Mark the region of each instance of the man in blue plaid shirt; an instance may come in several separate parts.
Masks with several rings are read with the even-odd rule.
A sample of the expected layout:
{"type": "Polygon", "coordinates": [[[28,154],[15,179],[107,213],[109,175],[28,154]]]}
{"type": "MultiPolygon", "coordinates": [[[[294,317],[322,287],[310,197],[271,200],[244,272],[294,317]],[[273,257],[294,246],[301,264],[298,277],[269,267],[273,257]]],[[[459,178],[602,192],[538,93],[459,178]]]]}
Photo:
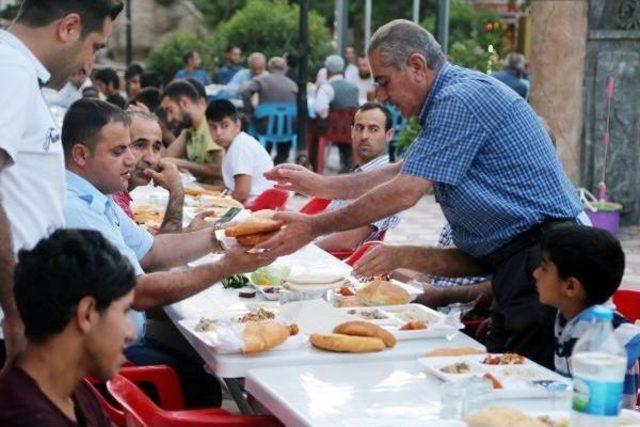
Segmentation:
{"type": "MultiPolygon", "coordinates": [[[[266,174],[268,178],[279,181],[279,186],[319,197],[357,199],[344,208],[311,217],[297,214],[277,214],[288,226],[259,247],[281,254],[291,253],[320,235],[355,228],[412,207],[431,186],[452,229],[455,248],[434,248],[414,247],[407,253],[409,268],[432,275],[454,277],[492,274],[493,303],[491,329],[486,346],[493,352],[511,351],[518,352],[548,367],[553,367],[553,333],[554,311],[538,301],[531,273],[540,260],[539,239],[542,232],[557,222],[574,222],[581,209],[577,195],[566,175],[547,133],[537,115],[523,99],[505,85],[486,75],[449,64],[433,36],[418,25],[406,20],[395,20],[379,28],[369,42],[368,54],[377,89],[377,100],[394,104],[405,117],[418,117],[423,129],[407,151],[404,162],[368,172],[336,177],[324,177],[291,165],[281,166],[266,174]]],[[[369,251],[356,266],[355,273],[368,276],[380,273],[387,263],[380,249],[369,251]]]]}

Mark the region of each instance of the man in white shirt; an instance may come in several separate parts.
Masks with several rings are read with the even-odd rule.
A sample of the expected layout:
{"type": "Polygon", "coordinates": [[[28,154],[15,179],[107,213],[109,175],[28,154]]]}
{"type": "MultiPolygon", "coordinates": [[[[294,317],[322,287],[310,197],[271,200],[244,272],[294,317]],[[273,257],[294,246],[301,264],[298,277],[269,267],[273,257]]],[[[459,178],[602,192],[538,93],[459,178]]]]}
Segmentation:
{"type": "Polygon", "coordinates": [[[369,62],[367,57],[363,55],[358,57],[357,62],[357,67],[358,73],[357,78],[354,83],[358,86],[359,96],[359,104],[362,105],[375,98],[375,88],[369,65],[369,62]]]}
{"type": "Polygon", "coordinates": [[[74,0],[23,0],[20,12],[15,22],[5,31],[0,32],[0,103],[3,107],[0,114],[0,305],[5,314],[2,326],[4,340],[0,344],[0,362],[4,363],[6,346],[6,360],[11,363],[25,346],[23,327],[13,296],[13,270],[15,255],[21,248],[29,249],[55,229],[63,226],[64,176],[64,161],[59,129],[50,113],[41,89],[45,85],[57,89],[62,88],[70,74],[83,68],[87,70],[92,67],[95,52],[104,47],[111,31],[111,24],[123,7],[122,3],[112,0],[95,0],[87,3],[74,0]]]}
{"type": "Polygon", "coordinates": [[[345,48],[345,53],[344,57],[346,65],[344,75],[346,80],[353,83],[357,83],[358,77],[358,67],[355,65],[357,60],[358,55],[356,54],[356,50],[351,45],[345,48]]]}
{"type": "Polygon", "coordinates": [[[264,191],[274,186],[264,177],[264,173],[273,168],[273,161],[262,145],[254,138],[241,130],[241,123],[236,108],[229,100],[218,100],[210,103],[206,111],[206,116],[212,137],[226,150],[222,162],[222,173],[225,186],[230,190],[233,197],[242,203],[247,204],[264,191]]]}
{"type": "Polygon", "coordinates": [[[50,106],[61,107],[68,111],[72,104],[82,97],[82,92],[85,88],[93,86],[93,84],[87,74],[91,70],[86,70],[82,68],[69,76],[69,81],[60,90],[46,89],[46,94],[47,102],[50,106]]]}

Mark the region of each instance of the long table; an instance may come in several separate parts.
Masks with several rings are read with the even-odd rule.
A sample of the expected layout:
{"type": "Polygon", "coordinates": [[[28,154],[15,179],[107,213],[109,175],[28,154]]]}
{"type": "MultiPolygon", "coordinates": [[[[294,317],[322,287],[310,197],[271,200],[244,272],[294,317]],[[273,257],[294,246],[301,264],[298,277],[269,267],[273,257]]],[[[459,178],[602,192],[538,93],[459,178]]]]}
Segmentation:
{"type": "MultiPolygon", "coordinates": [[[[353,365],[340,363],[253,369],[247,374],[245,389],[287,426],[347,427],[364,426],[369,427],[396,426],[463,427],[467,424],[460,421],[440,420],[440,380],[426,373],[419,363],[414,360],[398,360],[353,365]]],[[[536,413],[564,412],[569,410],[569,399],[565,397],[553,399],[504,399],[493,403],[498,406],[507,406],[536,413]]],[[[430,345],[436,346],[442,344],[434,342],[430,345]]]]}

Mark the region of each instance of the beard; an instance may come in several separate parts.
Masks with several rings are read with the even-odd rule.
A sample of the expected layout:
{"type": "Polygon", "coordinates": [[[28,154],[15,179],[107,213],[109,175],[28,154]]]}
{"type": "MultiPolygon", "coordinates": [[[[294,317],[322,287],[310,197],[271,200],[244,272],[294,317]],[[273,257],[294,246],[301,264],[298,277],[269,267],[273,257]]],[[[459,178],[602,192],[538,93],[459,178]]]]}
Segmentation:
{"type": "Polygon", "coordinates": [[[363,79],[370,79],[371,77],[371,75],[370,71],[359,71],[358,73],[360,78],[363,79]]]}

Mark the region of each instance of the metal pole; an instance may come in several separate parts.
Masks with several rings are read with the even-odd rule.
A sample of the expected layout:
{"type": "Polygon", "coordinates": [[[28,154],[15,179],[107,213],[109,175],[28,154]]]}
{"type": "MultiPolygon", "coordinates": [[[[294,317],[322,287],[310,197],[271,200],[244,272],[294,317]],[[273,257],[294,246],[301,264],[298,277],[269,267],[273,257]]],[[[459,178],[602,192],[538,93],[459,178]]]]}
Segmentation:
{"type": "Polygon", "coordinates": [[[336,49],[338,55],[343,55],[347,44],[348,34],[348,0],[335,0],[336,37],[336,49]]]}
{"type": "Polygon", "coordinates": [[[446,54],[448,51],[449,25],[450,7],[449,0],[439,0],[438,8],[438,12],[437,16],[436,25],[437,32],[436,37],[441,46],[444,53],[446,54]]]}
{"type": "Polygon", "coordinates": [[[413,0],[413,22],[415,23],[419,23],[420,5],[420,0],[413,0]]]}
{"type": "Polygon", "coordinates": [[[372,4],[372,0],[365,0],[365,21],[364,26],[365,50],[368,46],[371,36],[371,26],[372,4]]]}
{"type": "Polygon", "coordinates": [[[297,148],[299,153],[306,153],[307,145],[308,114],[307,95],[308,67],[309,31],[308,19],[309,7],[309,0],[300,0],[299,33],[299,45],[298,50],[299,62],[298,71],[297,118],[297,148]]]}
{"type": "Polygon", "coordinates": [[[127,0],[126,3],[126,50],[125,54],[126,58],[126,64],[129,65],[132,63],[132,39],[131,16],[131,2],[134,0],[127,0]]]}

